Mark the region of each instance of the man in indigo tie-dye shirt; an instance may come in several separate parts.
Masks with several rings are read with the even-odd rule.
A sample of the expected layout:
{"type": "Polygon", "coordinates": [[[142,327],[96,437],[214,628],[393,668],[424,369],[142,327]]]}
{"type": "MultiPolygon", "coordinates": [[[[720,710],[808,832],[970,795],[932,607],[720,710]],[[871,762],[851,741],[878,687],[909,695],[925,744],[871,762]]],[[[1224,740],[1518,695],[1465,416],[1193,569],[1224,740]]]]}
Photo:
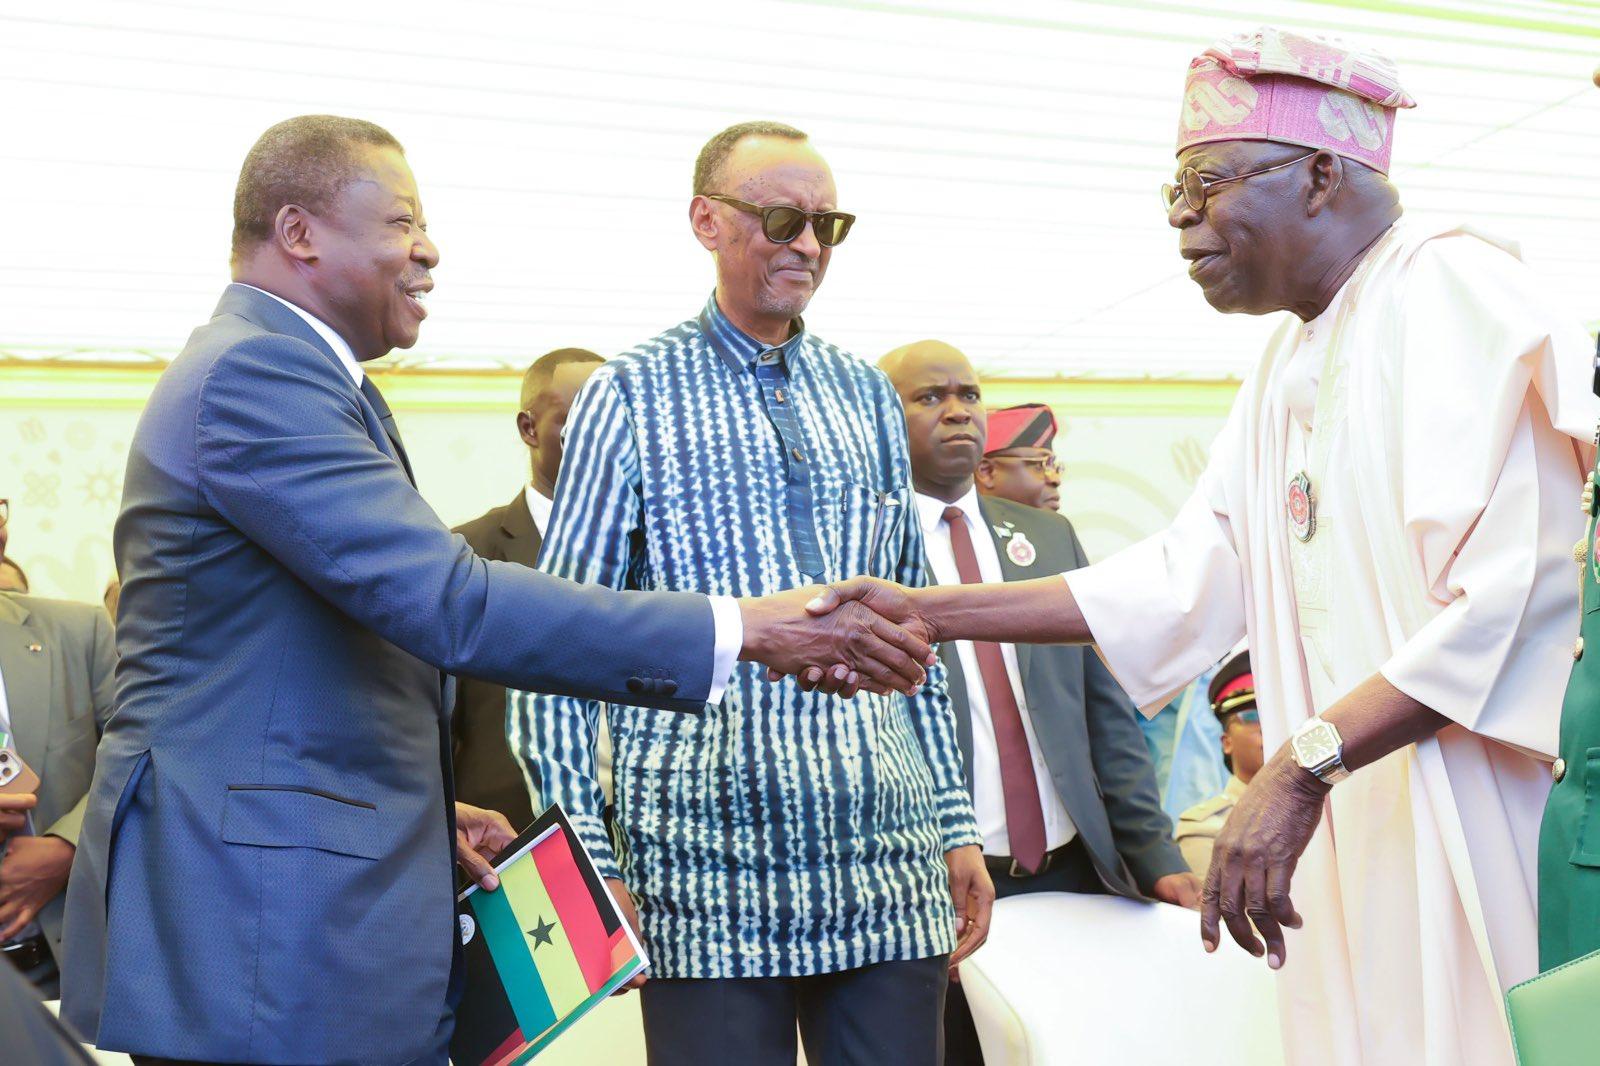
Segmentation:
{"type": "MultiPolygon", "coordinates": [[[[932,1065],[940,1061],[946,970],[982,942],[993,892],[982,861],[942,668],[935,665],[917,696],[828,696],[740,662],[721,703],[693,716],[611,705],[617,851],[606,828],[594,765],[598,704],[541,695],[513,695],[509,712],[510,737],[539,803],[561,802],[627,911],[634,905],[652,964],[642,1006],[652,1064],[794,1063],[797,1025],[810,1062],[932,1065]]],[[[897,395],[881,371],[807,332],[800,316],[854,219],[838,212],[832,173],[802,132],[776,123],[745,123],[714,136],[697,159],[689,221],[717,264],[717,288],[699,314],[603,366],[583,389],[566,427],[565,461],[539,566],[552,574],[619,588],[681,589],[746,597],[863,573],[923,585],[924,549],[912,499],[904,418],[897,395]]]]}

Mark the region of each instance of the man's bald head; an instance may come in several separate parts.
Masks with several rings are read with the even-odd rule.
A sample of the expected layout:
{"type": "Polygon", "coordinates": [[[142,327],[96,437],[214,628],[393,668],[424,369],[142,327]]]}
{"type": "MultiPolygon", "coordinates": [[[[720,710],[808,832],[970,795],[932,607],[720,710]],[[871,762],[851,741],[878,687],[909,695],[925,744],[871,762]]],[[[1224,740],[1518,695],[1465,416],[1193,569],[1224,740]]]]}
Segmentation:
{"type": "Polygon", "coordinates": [[[934,339],[926,339],[903,345],[892,350],[880,358],[878,365],[899,389],[899,376],[906,374],[915,374],[932,362],[958,362],[970,368],[970,363],[964,353],[947,342],[934,339]]]}
{"type": "Polygon", "coordinates": [[[914,487],[921,492],[952,503],[972,488],[973,475],[982,456],[987,420],[977,375],[964,353],[946,342],[930,339],[907,344],[886,354],[878,363],[899,394],[905,412],[914,487]]]}

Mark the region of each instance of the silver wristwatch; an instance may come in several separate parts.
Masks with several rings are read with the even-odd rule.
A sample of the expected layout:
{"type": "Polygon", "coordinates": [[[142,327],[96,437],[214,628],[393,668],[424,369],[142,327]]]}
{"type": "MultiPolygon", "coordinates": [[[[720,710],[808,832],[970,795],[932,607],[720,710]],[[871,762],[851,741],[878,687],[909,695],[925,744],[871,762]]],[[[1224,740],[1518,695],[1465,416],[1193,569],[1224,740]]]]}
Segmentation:
{"type": "Polygon", "coordinates": [[[1290,743],[1297,764],[1330,786],[1350,776],[1350,772],[1343,763],[1343,739],[1335,726],[1318,716],[1314,716],[1291,737],[1290,743]]]}

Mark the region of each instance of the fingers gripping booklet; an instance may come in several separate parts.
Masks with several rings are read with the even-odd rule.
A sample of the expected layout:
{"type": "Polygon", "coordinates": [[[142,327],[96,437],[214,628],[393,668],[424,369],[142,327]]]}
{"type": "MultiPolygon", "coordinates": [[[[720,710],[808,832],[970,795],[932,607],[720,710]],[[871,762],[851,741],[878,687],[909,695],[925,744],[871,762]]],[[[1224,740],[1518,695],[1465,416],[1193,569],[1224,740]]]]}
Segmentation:
{"type": "Polygon", "coordinates": [[[551,805],[507,847],[493,865],[502,882],[496,891],[486,892],[474,883],[458,896],[458,916],[465,958],[465,987],[451,1044],[451,1061],[458,1066],[508,1066],[529,1061],[610,994],[648,966],[646,954],[558,805],[551,805]]]}

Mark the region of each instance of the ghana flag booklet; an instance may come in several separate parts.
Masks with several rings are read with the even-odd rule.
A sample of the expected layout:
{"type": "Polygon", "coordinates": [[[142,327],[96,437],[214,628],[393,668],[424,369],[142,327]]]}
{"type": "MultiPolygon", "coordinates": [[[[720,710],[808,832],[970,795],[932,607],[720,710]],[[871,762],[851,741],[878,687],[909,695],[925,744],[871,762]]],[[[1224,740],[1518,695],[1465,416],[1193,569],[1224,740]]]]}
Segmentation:
{"type": "Polygon", "coordinates": [[[551,805],[503,851],[494,864],[501,886],[490,893],[473,884],[458,896],[459,921],[465,959],[465,985],[449,1053],[455,1066],[508,1066],[530,1060],[591,1009],[649,965],[643,950],[559,806],[551,805]]]}

